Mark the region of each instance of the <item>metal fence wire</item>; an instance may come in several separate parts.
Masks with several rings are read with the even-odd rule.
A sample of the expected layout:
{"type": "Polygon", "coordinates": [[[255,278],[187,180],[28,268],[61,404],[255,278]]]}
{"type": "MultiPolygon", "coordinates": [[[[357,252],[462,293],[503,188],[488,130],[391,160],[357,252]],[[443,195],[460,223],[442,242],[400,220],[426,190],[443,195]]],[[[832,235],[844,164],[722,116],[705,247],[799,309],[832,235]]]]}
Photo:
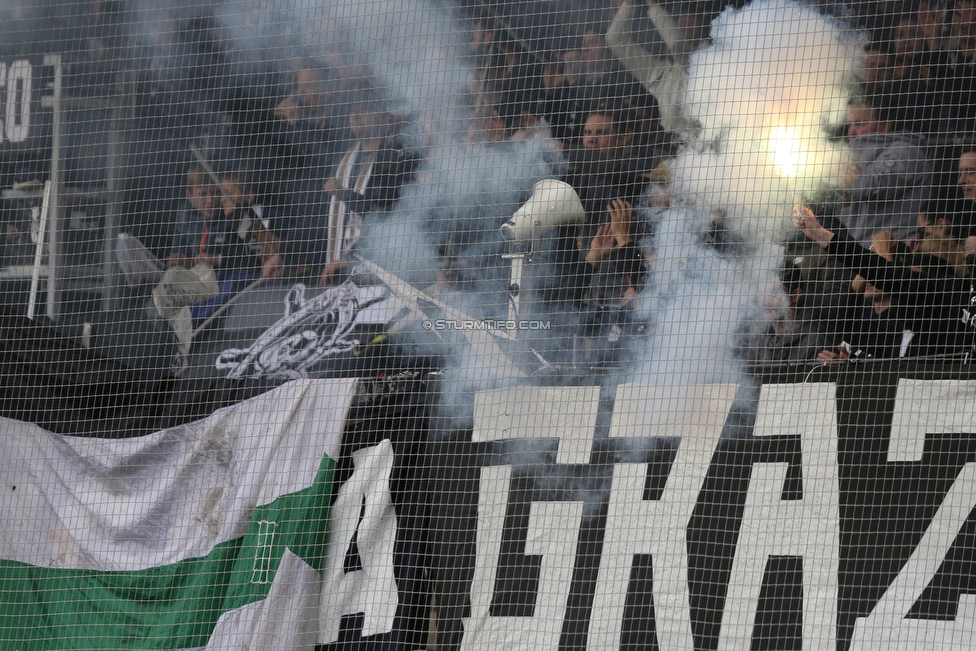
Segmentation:
{"type": "Polygon", "coordinates": [[[970,363],[976,341],[976,6],[974,0],[548,0],[0,0],[0,650],[603,651],[607,650],[968,649],[976,632],[976,376],[970,363]]]}

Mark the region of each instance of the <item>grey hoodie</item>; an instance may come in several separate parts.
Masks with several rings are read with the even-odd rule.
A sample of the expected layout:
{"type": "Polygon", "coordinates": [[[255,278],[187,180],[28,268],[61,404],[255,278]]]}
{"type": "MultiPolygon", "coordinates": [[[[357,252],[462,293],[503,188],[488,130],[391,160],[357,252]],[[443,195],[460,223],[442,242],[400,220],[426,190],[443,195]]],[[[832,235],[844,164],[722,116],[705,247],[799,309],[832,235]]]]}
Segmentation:
{"type": "Polygon", "coordinates": [[[843,207],[838,216],[849,230],[850,236],[865,248],[871,248],[871,235],[889,229],[903,241],[918,234],[917,217],[930,195],[934,181],[933,166],[927,159],[923,148],[924,136],[907,132],[865,134],[852,139],[850,146],[860,171],[851,190],[851,200],[843,207]]]}

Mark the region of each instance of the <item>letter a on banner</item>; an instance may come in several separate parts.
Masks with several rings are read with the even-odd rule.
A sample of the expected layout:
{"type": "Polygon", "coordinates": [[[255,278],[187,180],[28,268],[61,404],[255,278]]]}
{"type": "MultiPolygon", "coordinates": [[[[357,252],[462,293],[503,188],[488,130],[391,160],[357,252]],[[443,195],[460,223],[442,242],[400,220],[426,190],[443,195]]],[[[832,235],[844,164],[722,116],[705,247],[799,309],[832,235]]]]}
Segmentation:
{"type": "MultiPolygon", "coordinates": [[[[969,648],[976,644],[976,595],[961,594],[954,621],[907,619],[907,615],[937,573],[946,555],[976,504],[976,462],[964,465],[914,552],[868,617],[856,621],[851,650],[884,649],[888,651],[952,651],[969,648]]],[[[902,379],[899,383],[887,462],[909,462],[921,460],[925,434],[930,433],[976,434],[976,381],[926,381],[902,379]]]]}
{"type": "Polygon", "coordinates": [[[635,556],[650,554],[652,558],[656,631],[661,651],[693,650],[688,580],[687,527],[736,391],[734,385],[709,385],[688,387],[621,385],[618,389],[610,437],[625,438],[680,437],[679,447],[660,500],[644,501],[643,496],[648,469],[647,464],[617,464],[614,469],[603,551],[601,557],[587,646],[590,651],[619,649],[628,585],[635,556]]]}
{"type": "Polygon", "coordinates": [[[755,437],[798,436],[801,455],[802,499],[782,500],[787,468],[787,463],[758,463],[754,465],[745,505],[729,583],[718,647],[719,651],[751,648],[763,579],[770,556],[796,556],[802,558],[802,648],[834,651],[836,642],[840,528],[837,421],[836,417],[835,384],[763,385],[754,432],[755,437]]]}
{"type": "MultiPolygon", "coordinates": [[[[492,616],[489,611],[494,592],[503,530],[511,483],[511,465],[482,468],[479,492],[476,562],[471,590],[471,617],[467,621],[461,647],[463,651],[493,649],[543,651],[557,648],[567,605],[582,515],[583,503],[576,501],[533,502],[530,506],[525,555],[542,555],[538,589],[532,617],[492,616]]],[[[505,389],[481,392],[476,396],[473,441],[558,438],[557,464],[587,464],[590,460],[599,396],[599,386],[582,387],[505,389]]]]}
{"type": "Polygon", "coordinates": [[[330,643],[338,640],[342,615],[364,613],[363,636],[389,632],[393,627],[398,601],[398,595],[394,572],[393,558],[397,521],[389,484],[394,462],[394,453],[390,440],[384,440],[378,445],[358,450],[352,454],[355,466],[353,474],[342,486],[332,508],[332,524],[324,574],[322,600],[320,611],[320,643],[330,643]],[[347,572],[344,568],[344,559],[355,535],[362,568],[347,572]]]}

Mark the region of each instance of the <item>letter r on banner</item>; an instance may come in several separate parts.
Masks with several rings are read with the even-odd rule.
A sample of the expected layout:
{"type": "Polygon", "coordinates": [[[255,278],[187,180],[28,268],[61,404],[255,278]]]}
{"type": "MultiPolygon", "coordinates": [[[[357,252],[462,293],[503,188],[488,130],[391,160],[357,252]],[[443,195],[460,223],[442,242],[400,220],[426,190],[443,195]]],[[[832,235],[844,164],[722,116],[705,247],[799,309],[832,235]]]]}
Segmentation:
{"type": "Polygon", "coordinates": [[[693,650],[688,581],[687,527],[736,391],[734,385],[709,385],[689,387],[618,385],[610,436],[618,438],[681,437],[677,453],[660,500],[642,501],[648,464],[617,464],[614,469],[606,529],[590,624],[587,648],[593,651],[612,651],[620,648],[625,601],[635,555],[652,555],[656,633],[662,651],[693,650]]]}

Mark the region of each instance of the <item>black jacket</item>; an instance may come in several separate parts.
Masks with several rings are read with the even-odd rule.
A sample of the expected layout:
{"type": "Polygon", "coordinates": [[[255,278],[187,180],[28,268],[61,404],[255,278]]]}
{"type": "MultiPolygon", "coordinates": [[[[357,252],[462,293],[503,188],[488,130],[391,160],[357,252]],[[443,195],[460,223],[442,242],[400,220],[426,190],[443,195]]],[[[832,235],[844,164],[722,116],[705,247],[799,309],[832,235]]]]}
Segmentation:
{"type": "Polygon", "coordinates": [[[388,209],[398,198],[400,189],[413,175],[419,163],[419,157],[406,151],[398,139],[388,139],[379,147],[370,177],[362,195],[351,189],[339,189],[331,194],[346,204],[351,211],[363,215],[378,209],[388,209]]]}
{"type": "Polygon", "coordinates": [[[903,246],[896,253],[895,260],[891,262],[864,249],[855,242],[843,231],[838,231],[827,247],[828,254],[842,261],[873,285],[891,296],[895,316],[903,323],[904,329],[910,329],[914,334],[907,356],[941,355],[959,352],[965,348],[967,335],[959,316],[960,307],[967,302],[971,279],[958,277],[947,263],[931,255],[913,253],[903,246]]]}
{"type": "Polygon", "coordinates": [[[328,242],[328,221],[329,201],[332,195],[346,203],[350,210],[361,215],[391,208],[399,196],[401,187],[411,179],[420,161],[419,156],[406,150],[398,139],[388,139],[378,150],[372,173],[363,194],[350,190],[338,190],[331,195],[324,193],[320,189],[310,191],[291,204],[292,214],[278,221],[280,225],[275,233],[281,241],[280,252],[287,265],[295,267],[317,267],[324,263],[328,242]]]}

